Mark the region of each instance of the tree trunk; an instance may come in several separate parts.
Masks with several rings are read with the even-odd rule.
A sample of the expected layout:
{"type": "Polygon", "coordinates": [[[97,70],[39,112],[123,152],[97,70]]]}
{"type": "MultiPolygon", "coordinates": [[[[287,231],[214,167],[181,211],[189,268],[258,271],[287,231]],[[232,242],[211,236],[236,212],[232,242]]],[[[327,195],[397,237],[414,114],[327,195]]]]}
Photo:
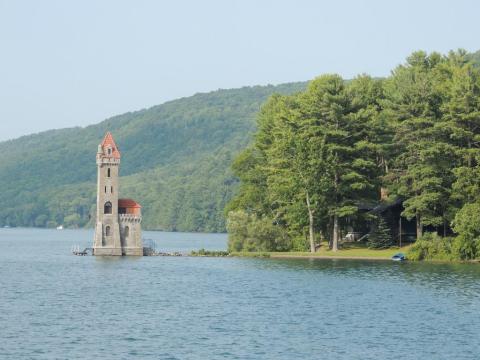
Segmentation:
{"type": "MultiPolygon", "coordinates": [[[[339,233],[338,214],[335,213],[333,219],[333,234],[332,245],[331,249],[335,252],[338,251],[339,233]]],[[[335,211],[338,207],[338,189],[339,177],[337,172],[335,172],[335,187],[334,185],[335,191],[335,211]]],[[[337,158],[337,154],[335,154],[336,159],[337,158]]]]}
{"type": "MultiPolygon", "coordinates": [[[[467,163],[468,161],[468,167],[471,168],[472,166],[472,156],[470,151],[469,150],[468,154],[468,158],[467,163]]],[[[471,142],[469,138],[468,143],[468,149],[470,150],[471,148],[471,142]]]]}
{"type": "Polygon", "coordinates": [[[339,233],[338,215],[336,214],[335,213],[333,223],[334,221],[333,228],[333,233],[332,250],[336,252],[337,250],[338,252],[339,233]]]}
{"type": "Polygon", "coordinates": [[[422,237],[423,233],[423,226],[421,222],[421,217],[417,212],[416,217],[416,229],[417,235],[416,233],[417,239],[418,239],[422,237]]]}
{"type": "Polygon", "coordinates": [[[309,218],[309,235],[310,249],[311,253],[315,253],[315,242],[314,225],[314,221],[313,210],[311,209],[311,205],[309,195],[307,191],[306,195],[306,199],[307,207],[309,218]]]}

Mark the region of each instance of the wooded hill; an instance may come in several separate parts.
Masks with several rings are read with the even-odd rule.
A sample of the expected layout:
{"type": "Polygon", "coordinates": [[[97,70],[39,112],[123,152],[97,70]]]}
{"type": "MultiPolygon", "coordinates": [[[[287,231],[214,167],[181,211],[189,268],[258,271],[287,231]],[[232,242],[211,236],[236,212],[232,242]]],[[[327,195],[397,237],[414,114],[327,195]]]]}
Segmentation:
{"type": "Polygon", "coordinates": [[[143,205],[144,228],[183,231],[204,231],[219,232],[225,230],[223,210],[236,188],[237,183],[230,170],[232,160],[236,154],[248,144],[255,129],[255,116],[261,105],[272,93],[289,94],[304,90],[307,83],[292,83],[276,86],[259,86],[228,90],[220,90],[171,101],[154,107],[113,117],[93,126],[48,131],[0,143],[0,226],[23,226],[52,227],[62,224],[67,227],[91,226],[95,207],[96,185],[96,173],[95,156],[97,147],[107,130],[112,132],[122,153],[120,196],[134,198],[143,205]]]}

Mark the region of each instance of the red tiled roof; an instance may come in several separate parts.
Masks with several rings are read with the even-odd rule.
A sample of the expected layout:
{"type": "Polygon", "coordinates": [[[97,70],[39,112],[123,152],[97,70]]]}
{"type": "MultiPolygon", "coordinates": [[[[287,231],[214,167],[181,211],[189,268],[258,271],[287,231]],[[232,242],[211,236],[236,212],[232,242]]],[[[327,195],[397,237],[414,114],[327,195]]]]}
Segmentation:
{"type": "Polygon", "coordinates": [[[118,202],[118,207],[127,208],[141,208],[141,205],[139,204],[135,201],[131,199],[119,199],[118,202]]]}
{"type": "Polygon", "coordinates": [[[101,145],[104,150],[109,146],[112,148],[112,152],[111,156],[119,160],[121,155],[111,133],[109,132],[107,132],[101,144],[101,145]]]}

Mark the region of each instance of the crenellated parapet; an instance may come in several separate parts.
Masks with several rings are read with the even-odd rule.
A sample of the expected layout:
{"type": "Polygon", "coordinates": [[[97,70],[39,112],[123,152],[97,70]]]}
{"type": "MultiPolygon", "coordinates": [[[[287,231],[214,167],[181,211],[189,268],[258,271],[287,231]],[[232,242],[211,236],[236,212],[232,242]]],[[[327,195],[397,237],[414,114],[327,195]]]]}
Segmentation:
{"type": "Polygon", "coordinates": [[[101,154],[97,154],[97,156],[96,160],[97,166],[108,165],[119,165],[120,163],[120,159],[118,158],[110,157],[106,157],[101,154]]]}

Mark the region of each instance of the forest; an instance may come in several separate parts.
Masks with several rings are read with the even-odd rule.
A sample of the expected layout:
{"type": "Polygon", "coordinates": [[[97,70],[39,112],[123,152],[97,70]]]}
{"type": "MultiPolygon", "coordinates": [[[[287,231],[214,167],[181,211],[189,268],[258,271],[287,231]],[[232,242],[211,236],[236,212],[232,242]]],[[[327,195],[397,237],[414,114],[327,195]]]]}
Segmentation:
{"type": "Polygon", "coordinates": [[[275,86],[259,86],[214,91],[172,101],[151,108],[116,116],[92,126],[48,131],[0,143],[0,226],[51,227],[62,225],[68,228],[92,227],[95,212],[96,192],[96,150],[106,131],[111,131],[122,153],[120,197],[133,197],[143,205],[143,229],[216,232],[225,232],[225,221],[223,209],[232,196],[238,184],[230,169],[233,157],[248,144],[255,129],[255,115],[264,101],[273,93],[290,94],[304,89],[307,83],[292,83],[275,86]]]}
{"type": "Polygon", "coordinates": [[[479,53],[473,54],[458,49],[445,55],[420,51],[414,52],[386,78],[379,79],[363,74],[347,81],[336,74],[322,75],[310,82],[306,90],[290,95],[273,94],[262,107],[257,117],[257,129],[251,144],[235,158],[232,167],[240,182],[239,190],[225,209],[230,251],[313,251],[323,242],[334,251],[339,249],[346,224],[367,221],[373,224],[368,244],[375,249],[393,245],[389,231],[381,217],[359,211],[364,205],[402,201],[404,217],[415,222],[417,240],[411,251],[411,258],[472,259],[480,256],[480,70],[478,66],[479,53]]]}

